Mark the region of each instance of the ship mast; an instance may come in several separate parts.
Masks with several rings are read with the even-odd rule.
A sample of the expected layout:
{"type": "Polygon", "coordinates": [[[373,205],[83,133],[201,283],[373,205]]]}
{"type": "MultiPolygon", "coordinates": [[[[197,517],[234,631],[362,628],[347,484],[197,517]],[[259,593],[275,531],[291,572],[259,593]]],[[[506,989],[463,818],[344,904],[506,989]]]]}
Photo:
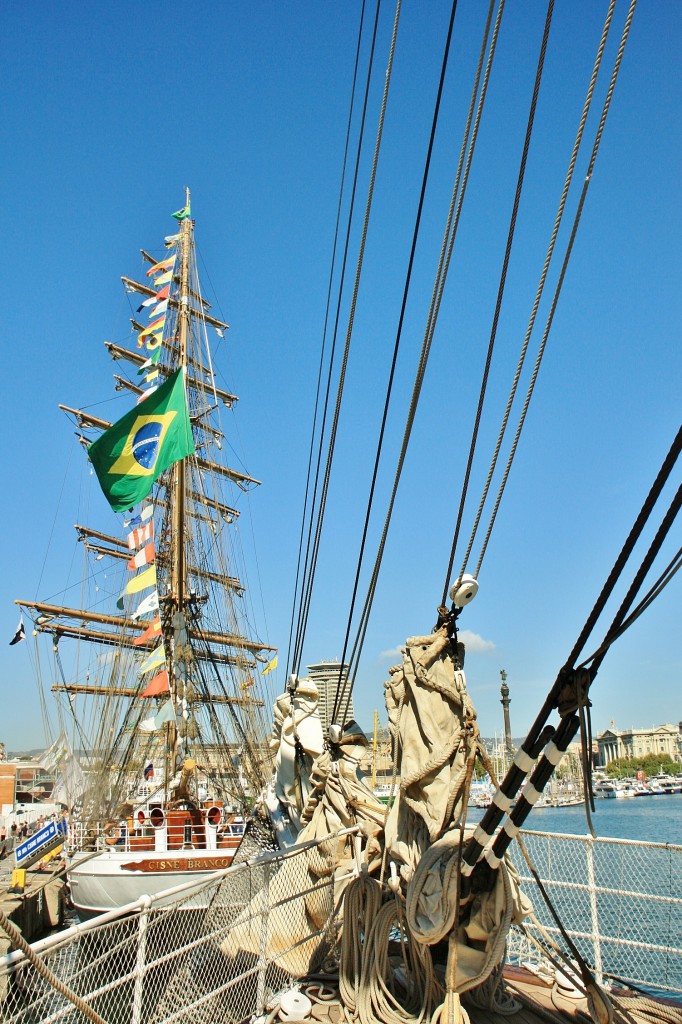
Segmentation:
{"type": "MultiPolygon", "coordinates": [[[[174,485],[174,518],[171,593],[172,603],[176,610],[182,611],[184,607],[185,565],[185,546],[184,531],[186,472],[184,459],[176,463],[174,485]]],[[[189,287],[189,275],[192,232],[191,216],[182,220],[181,249],[180,299],[178,320],[179,324],[179,365],[185,374],[187,367],[187,341],[190,322],[189,287]]],[[[186,208],[190,207],[190,189],[186,188],[186,208]]]]}
{"type": "MultiPolygon", "coordinates": [[[[172,495],[173,501],[171,541],[171,580],[170,603],[175,612],[183,613],[185,601],[185,506],[186,474],[185,459],[180,459],[175,465],[173,474],[172,495]]],[[[182,368],[185,388],[188,362],[188,339],[190,324],[189,279],[192,232],[192,220],[188,215],[181,222],[180,252],[181,256],[177,346],[178,350],[178,366],[182,368]]],[[[165,785],[167,791],[170,777],[178,767],[180,745],[183,740],[175,723],[171,722],[166,727],[168,731],[166,749],[165,772],[165,785]]],[[[171,668],[170,674],[172,698],[177,712],[180,694],[176,657],[175,628],[176,616],[171,616],[167,634],[171,668]]],[[[190,208],[190,191],[187,187],[185,209],[190,208]]],[[[182,698],[186,696],[183,689],[182,698]]]]}

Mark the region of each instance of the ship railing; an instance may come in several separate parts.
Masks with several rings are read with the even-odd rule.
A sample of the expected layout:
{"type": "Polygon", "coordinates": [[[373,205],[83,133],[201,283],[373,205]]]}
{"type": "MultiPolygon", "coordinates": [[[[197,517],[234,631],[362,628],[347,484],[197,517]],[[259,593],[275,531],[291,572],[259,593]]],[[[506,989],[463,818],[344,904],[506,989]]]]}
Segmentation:
{"type": "MultiPolygon", "coordinates": [[[[532,864],[570,939],[593,970],[598,983],[621,980],[655,993],[682,993],[682,849],[680,845],[524,830],[521,835],[532,864]]],[[[512,928],[508,942],[508,958],[514,963],[523,963],[538,971],[546,967],[545,956],[537,942],[547,937],[567,954],[568,947],[517,844],[513,844],[510,851],[524,893],[533,903],[533,914],[521,928],[512,928]]]]}
{"type": "MultiPolygon", "coordinates": [[[[108,913],[33,944],[30,957],[39,959],[43,975],[21,951],[0,958],[0,1018],[8,1024],[55,1024],[76,1019],[75,1007],[43,971],[53,972],[67,993],[77,993],[107,1024],[169,1024],[176,1021],[242,1021],[268,1011],[272,994],[289,987],[294,979],[315,971],[324,975],[326,957],[335,949],[337,915],[332,877],[324,874],[340,845],[340,833],[281,853],[263,854],[208,876],[202,884],[187,883],[108,913]]],[[[660,993],[682,995],[682,846],[536,832],[523,832],[522,836],[539,876],[576,947],[601,979],[612,976],[660,993]]],[[[563,940],[518,849],[512,857],[535,911],[522,930],[513,928],[509,938],[509,960],[533,965],[534,940],[547,936],[562,948],[563,940]]],[[[361,865],[354,862],[338,866],[351,877],[361,865]]]]}
{"type": "Polygon", "coordinates": [[[360,871],[359,855],[341,866],[336,859],[345,838],[358,830],[348,829],[284,851],[257,855],[208,876],[200,883],[186,883],[77,924],[31,945],[29,957],[19,950],[0,957],[0,1019],[7,1024],[56,1024],[82,1018],[71,997],[86,1001],[92,1019],[123,1024],[167,1024],[198,1020],[242,1021],[267,1011],[272,994],[292,986],[294,979],[321,968],[335,945],[336,906],[334,894],[340,871],[349,879],[360,871]]]}
{"type": "MultiPolygon", "coordinates": [[[[106,850],[129,853],[159,850],[201,849],[207,846],[207,825],[186,822],[165,824],[159,829],[148,823],[141,824],[131,819],[103,824],[85,824],[78,822],[69,825],[67,846],[70,853],[86,853],[106,850]]],[[[226,821],[220,823],[214,830],[214,839],[216,846],[235,847],[243,833],[243,823],[226,821]]]]}

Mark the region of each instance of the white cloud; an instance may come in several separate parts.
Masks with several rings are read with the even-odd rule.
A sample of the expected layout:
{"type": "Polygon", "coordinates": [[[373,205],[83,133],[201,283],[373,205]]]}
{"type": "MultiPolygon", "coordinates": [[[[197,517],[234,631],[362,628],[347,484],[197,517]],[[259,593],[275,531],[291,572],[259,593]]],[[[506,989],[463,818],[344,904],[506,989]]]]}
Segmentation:
{"type": "Polygon", "coordinates": [[[380,652],[379,657],[383,660],[402,660],[402,649],[401,645],[396,647],[380,652]]]}
{"type": "MultiPolygon", "coordinates": [[[[459,630],[457,638],[465,644],[467,654],[489,652],[495,650],[495,644],[491,641],[486,640],[477,634],[467,630],[459,630]]],[[[383,660],[402,661],[402,646],[395,646],[397,647],[380,652],[379,657],[383,660]]]]}
{"type": "Polygon", "coordinates": [[[477,634],[467,630],[458,631],[458,639],[465,644],[466,654],[487,652],[495,650],[495,644],[491,641],[486,640],[477,634]]]}

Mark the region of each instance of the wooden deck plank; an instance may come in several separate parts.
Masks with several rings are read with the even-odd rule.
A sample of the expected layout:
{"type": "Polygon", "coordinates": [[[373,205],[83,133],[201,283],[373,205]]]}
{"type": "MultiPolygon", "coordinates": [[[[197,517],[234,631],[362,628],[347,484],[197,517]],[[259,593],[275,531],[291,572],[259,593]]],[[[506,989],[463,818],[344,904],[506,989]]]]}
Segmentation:
{"type": "MultiPolygon", "coordinates": [[[[564,995],[554,987],[533,981],[522,981],[518,970],[513,970],[513,980],[507,980],[506,990],[509,995],[522,998],[524,1002],[516,1013],[509,1014],[483,1008],[471,1007],[465,1005],[471,1024],[559,1024],[581,1024],[591,1019],[585,998],[575,999],[564,995]]],[[[615,998],[616,1020],[627,1020],[628,1024],[652,1024],[652,1020],[660,1020],[662,1024],[682,1024],[682,1006],[673,1002],[660,1001],[661,1013],[659,1017],[655,1013],[655,1002],[642,997],[641,1011],[637,1006],[639,997],[629,998],[623,1011],[618,1015],[615,998]]],[[[320,1024],[340,1024],[344,1016],[337,988],[335,997],[328,1002],[314,1004],[312,1016],[320,1024]]],[[[326,985],[336,988],[331,978],[326,985]]]]}

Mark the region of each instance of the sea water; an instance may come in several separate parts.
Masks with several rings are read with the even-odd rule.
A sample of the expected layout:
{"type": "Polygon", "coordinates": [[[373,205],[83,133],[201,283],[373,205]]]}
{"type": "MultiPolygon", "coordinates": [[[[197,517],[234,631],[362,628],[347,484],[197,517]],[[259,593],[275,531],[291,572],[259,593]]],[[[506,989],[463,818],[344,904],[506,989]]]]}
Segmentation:
{"type": "MultiPolygon", "coordinates": [[[[667,844],[667,849],[597,844],[590,854],[587,844],[561,839],[544,840],[543,836],[528,836],[528,846],[540,875],[555,882],[548,887],[552,898],[569,930],[591,936],[595,928],[587,885],[588,879],[587,859],[591,856],[594,884],[598,885],[598,917],[605,971],[639,984],[647,991],[682,999],[682,958],[678,952],[682,947],[682,919],[678,902],[682,896],[682,853],[673,847],[682,847],[682,794],[596,800],[591,822],[599,839],[625,839],[644,843],[667,844]],[[605,936],[634,940],[630,949],[605,936]],[[636,893],[649,893],[647,899],[636,893]]],[[[589,833],[584,806],[534,808],[523,826],[526,831],[584,836],[589,833]]],[[[524,886],[546,927],[554,924],[530,880],[524,886]]],[[[589,963],[594,962],[592,940],[588,938],[576,942],[589,963]]],[[[521,872],[528,874],[520,857],[513,856],[521,872]]]]}
{"type": "MultiPolygon", "coordinates": [[[[592,814],[592,821],[597,837],[625,839],[682,845],[682,794],[618,799],[595,799],[595,810],[592,814]]],[[[532,830],[583,835],[589,833],[584,805],[565,807],[543,807],[533,809],[523,827],[532,830]]]]}

